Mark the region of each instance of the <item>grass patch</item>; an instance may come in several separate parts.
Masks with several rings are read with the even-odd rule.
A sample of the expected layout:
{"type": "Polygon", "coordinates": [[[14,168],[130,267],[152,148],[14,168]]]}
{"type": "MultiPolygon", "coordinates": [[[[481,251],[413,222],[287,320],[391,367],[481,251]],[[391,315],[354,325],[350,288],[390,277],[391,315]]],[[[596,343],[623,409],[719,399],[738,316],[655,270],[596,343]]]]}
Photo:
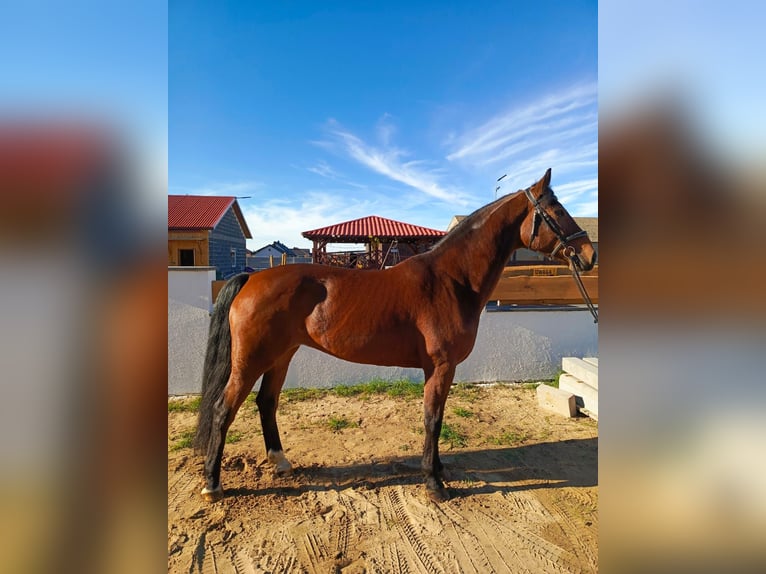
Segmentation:
{"type": "Polygon", "coordinates": [[[201,397],[195,397],[193,398],[181,399],[168,401],[168,412],[198,412],[201,401],[201,397]]]}
{"type": "Polygon", "coordinates": [[[352,385],[340,385],[332,389],[333,394],[340,397],[346,397],[357,396],[363,393],[364,391],[360,386],[352,385]]]}
{"type": "Polygon", "coordinates": [[[170,450],[174,452],[180,450],[184,448],[191,448],[194,438],[195,430],[188,430],[183,432],[175,442],[171,445],[170,450]]]}
{"type": "Polygon", "coordinates": [[[467,444],[467,437],[456,429],[452,427],[447,423],[443,423],[440,435],[440,440],[447,442],[453,447],[465,447],[467,444]]]}
{"type": "Polygon", "coordinates": [[[459,383],[451,387],[450,394],[455,397],[459,398],[468,402],[474,402],[482,396],[484,390],[479,386],[467,383],[459,383]]]}
{"type": "Polygon", "coordinates": [[[312,388],[294,388],[292,389],[282,389],[282,397],[288,401],[304,401],[322,398],[328,394],[328,389],[312,388]]]}
{"type": "Polygon", "coordinates": [[[541,380],[525,382],[520,384],[520,388],[527,390],[535,390],[540,384],[544,384],[555,388],[559,388],[559,378],[564,372],[563,370],[559,370],[553,379],[549,379],[541,380]]]}
{"type": "Polygon", "coordinates": [[[282,390],[282,397],[289,402],[313,400],[322,398],[329,395],[334,395],[340,397],[358,397],[366,399],[374,395],[387,395],[393,397],[414,398],[423,397],[423,383],[412,382],[408,380],[388,381],[381,379],[374,379],[369,381],[351,385],[339,385],[332,388],[295,388],[282,390]]]}
{"type": "Polygon", "coordinates": [[[542,383],[552,387],[559,388],[559,381],[560,377],[564,372],[563,370],[559,370],[553,379],[549,380],[542,381],[542,383]]]}
{"type": "Polygon", "coordinates": [[[380,395],[385,394],[392,397],[417,398],[423,396],[423,389],[424,385],[421,383],[415,383],[408,380],[388,381],[380,379],[373,379],[373,380],[353,385],[340,385],[331,389],[331,392],[337,396],[342,397],[360,396],[362,398],[368,398],[374,395],[380,395]]]}
{"type": "Polygon", "coordinates": [[[334,432],[339,432],[346,428],[355,428],[359,426],[357,422],[350,421],[346,418],[341,416],[341,417],[330,416],[327,422],[330,429],[334,432]]]}
{"type": "Polygon", "coordinates": [[[418,398],[423,396],[424,390],[424,384],[412,382],[408,380],[399,380],[390,384],[386,391],[386,394],[392,397],[418,398]]]}
{"type": "Polygon", "coordinates": [[[243,433],[236,431],[232,431],[230,430],[227,434],[225,441],[226,444],[232,444],[240,441],[243,437],[243,433]]]}
{"type": "Polygon", "coordinates": [[[475,415],[474,414],[473,412],[463,407],[453,407],[453,413],[457,416],[464,418],[469,418],[475,415]]]}
{"type": "Polygon", "coordinates": [[[529,439],[529,435],[523,432],[511,431],[507,431],[498,436],[492,436],[488,438],[488,442],[492,444],[501,446],[516,445],[524,442],[529,439]]]}

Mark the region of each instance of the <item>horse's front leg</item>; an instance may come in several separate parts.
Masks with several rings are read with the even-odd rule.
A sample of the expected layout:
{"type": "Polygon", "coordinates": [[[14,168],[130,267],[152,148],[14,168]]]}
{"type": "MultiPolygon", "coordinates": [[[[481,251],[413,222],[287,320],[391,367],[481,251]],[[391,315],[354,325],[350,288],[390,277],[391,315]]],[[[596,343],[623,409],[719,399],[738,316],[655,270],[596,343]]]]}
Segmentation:
{"type": "Polygon", "coordinates": [[[425,440],[422,464],[427,492],[430,498],[438,503],[449,499],[449,495],[442,481],[442,471],[443,467],[439,457],[438,446],[442,423],[445,403],[452,383],[455,371],[455,366],[448,363],[440,363],[434,367],[432,372],[426,371],[426,380],[424,394],[424,412],[425,440]]]}

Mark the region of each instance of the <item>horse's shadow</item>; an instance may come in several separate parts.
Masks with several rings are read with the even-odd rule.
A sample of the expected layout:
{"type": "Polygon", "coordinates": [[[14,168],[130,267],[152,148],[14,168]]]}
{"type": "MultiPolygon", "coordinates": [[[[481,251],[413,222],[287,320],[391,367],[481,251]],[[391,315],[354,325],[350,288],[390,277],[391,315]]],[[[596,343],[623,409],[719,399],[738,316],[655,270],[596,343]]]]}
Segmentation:
{"type": "MultiPolygon", "coordinates": [[[[441,458],[445,466],[445,481],[452,498],[463,498],[471,495],[578,486],[597,486],[598,438],[587,438],[503,448],[497,448],[442,454],[441,458]]],[[[419,456],[382,458],[373,462],[348,465],[314,465],[307,467],[297,466],[290,477],[274,477],[269,486],[259,487],[245,486],[226,489],[227,495],[239,497],[273,495],[296,496],[307,492],[354,489],[369,490],[398,485],[418,485],[424,483],[419,456]]]]}

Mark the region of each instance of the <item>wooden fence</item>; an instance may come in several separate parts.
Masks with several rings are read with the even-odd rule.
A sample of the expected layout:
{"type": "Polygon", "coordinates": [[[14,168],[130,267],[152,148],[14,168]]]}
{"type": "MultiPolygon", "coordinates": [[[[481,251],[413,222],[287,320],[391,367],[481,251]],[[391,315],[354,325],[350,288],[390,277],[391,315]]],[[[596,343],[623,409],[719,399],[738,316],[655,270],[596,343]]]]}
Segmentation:
{"type": "MultiPolygon", "coordinates": [[[[579,304],[584,302],[571,272],[566,266],[550,265],[531,265],[506,267],[497,286],[490,297],[490,301],[497,301],[501,304],[535,305],[550,304],[579,304]]],[[[598,304],[598,266],[589,272],[580,275],[587,292],[594,304],[598,304]]]]}
{"type": "MultiPolygon", "coordinates": [[[[583,300],[571,272],[566,266],[550,265],[526,265],[506,267],[497,286],[490,297],[490,301],[496,301],[500,304],[535,305],[551,305],[582,304],[583,300]]],[[[588,273],[580,274],[584,285],[594,305],[598,303],[598,265],[588,273]]],[[[226,281],[212,281],[212,297],[215,302],[219,291],[226,281]]]]}

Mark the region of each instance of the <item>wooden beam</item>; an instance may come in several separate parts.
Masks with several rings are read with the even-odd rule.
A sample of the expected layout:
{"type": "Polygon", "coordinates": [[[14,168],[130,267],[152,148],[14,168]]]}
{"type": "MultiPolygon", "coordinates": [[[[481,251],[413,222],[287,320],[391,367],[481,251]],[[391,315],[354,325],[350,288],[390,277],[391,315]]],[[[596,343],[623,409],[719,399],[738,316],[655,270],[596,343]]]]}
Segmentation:
{"type": "MultiPolygon", "coordinates": [[[[573,277],[563,275],[546,277],[542,276],[531,276],[503,277],[500,281],[489,299],[511,304],[578,304],[583,303],[583,299],[576,285],[573,277]]],[[[598,276],[583,276],[582,280],[587,292],[594,303],[598,303],[598,276]]]]}
{"type": "MultiPolygon", "coordinates": [[[[501,277],[532,276],[570,276],[573,274],[566,265],[549,265],[516,265],[504,267],[501,277]]],[[[580,274],[584,277],[589,276],[598,276],[598,264],[591,271],[580,274]]]]}

